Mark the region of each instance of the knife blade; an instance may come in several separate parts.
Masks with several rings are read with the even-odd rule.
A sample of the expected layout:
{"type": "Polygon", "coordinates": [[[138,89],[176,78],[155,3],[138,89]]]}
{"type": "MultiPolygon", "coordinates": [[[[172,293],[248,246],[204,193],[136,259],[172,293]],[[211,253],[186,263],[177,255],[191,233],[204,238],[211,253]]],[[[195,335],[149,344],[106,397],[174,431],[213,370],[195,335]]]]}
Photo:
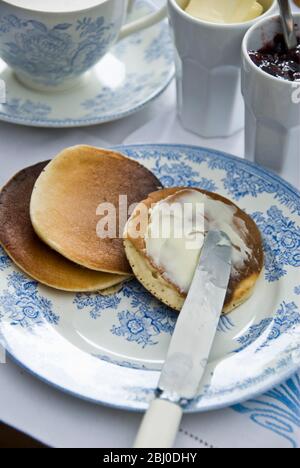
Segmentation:
{"type": "Polygon", "coordinates": [[[179,316],[159,383],[159,390],[161,395],[167,392],[171,395],[173,399],[191,400],[197,395],[200,381],[203,376],[214,339],[225,299],[231,270],[231,243],[226,235],[217,231],[211,231],[207,235],[191,287],[183,308],[179,316]]]}
{"type": "Polygon", "coordinates": [[[183,406],[196,397],[203,377],[214,340],[227,291],[231,270],[232,247],[231,242],[227,235],[220,231],[210,231],[205,238],[198,265],[186,300],[178,319],[158,385],[157,398],[151,405],[143,420],[134,448],[167,448],[172,447],[181,421],[183,406]]]}

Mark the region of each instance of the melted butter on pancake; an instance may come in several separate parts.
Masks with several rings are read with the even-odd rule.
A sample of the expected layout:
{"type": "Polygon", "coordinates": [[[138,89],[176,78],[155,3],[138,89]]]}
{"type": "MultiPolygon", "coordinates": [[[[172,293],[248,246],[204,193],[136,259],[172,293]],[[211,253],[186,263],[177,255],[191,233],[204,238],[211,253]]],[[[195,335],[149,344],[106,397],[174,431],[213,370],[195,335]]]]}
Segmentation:
{"type": "Polygon", "coordinates": [[[233,205],[229,205],[214,199],[203,193],[192,189],[184,189],[170,196],[156,204],[149,212],[149,220],[147,232],[145,238],[145,254],[157,268],[163,272],[163,277],[177,287],[181,293],[188,293],[199,259],[206,232],[215,229],[224,231],[231,240],[233,247],[233,263],[232,276],[238,276],[239,272],[252,255],[252,251],[247,245],[246,240],[248,232],[245,222],[237,216],[239,210],[233,205]]]}

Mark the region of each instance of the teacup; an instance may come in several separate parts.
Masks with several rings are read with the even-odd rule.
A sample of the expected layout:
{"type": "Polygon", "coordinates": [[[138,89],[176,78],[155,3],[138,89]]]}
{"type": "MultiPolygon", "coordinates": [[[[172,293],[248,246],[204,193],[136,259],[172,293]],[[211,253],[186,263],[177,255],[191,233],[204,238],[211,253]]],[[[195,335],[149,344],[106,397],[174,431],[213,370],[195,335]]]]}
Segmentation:
{"type": "MultiPolygon", "coordinates": [[[[257,51],[267,44],[272,42],[277,34],[283,32],[280,16],[274,16],[259,22],[248,31],[244,39],[242,48],[243,56],[242,79],[242,89],[245,102],[245,158],[269,168],[300,188],[300,82],[287,80],[273,76],[259,68],[250,58],[249,51],[257,51]]],[[[300,37],[300,14],[294,14],[295,19],[297,36],[300,37]]]]}
{"type": "Polygon", "coordinates": [[[241,62],[241,46],[243,38],[248,29],[260,19],[273,13],[277,7],[277,0],[259,0],[265,11],[261,17],[244,23],[228,24],[219,24],[209,22],[192,17],[184,11],[189,0],[169,0],[169,16],[174,38],[177,75],[177,91],[178,111],[182,124],[186,129],[196,133],[203,137],[226,137],[241,129],[243,125],[244,106],[240,88],[241,62]]]}
{"type": "Polygon", "coordinates": [[[43,91],[63,90],[76,84],[80,77],[98,62],[110,49],[116,41],[152,25],[163,19],[166,15],[166,5],[156,12],[124,26],[128,7],[132,5],[132,0],[78,0],[73,3],[69,0],[56,1],[57,10],[48,1],[49,8],[43,8],[43,1],[31,0],[0,0],[0,56],[14,71],[20,81],[29,87],[43,91]]]}

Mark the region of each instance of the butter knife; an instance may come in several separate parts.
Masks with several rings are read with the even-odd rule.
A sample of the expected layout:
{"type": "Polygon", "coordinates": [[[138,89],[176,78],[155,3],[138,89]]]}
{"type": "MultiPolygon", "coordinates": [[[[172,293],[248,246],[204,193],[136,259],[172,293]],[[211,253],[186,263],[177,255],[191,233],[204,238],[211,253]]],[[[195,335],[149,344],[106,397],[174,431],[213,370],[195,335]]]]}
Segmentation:
{"type": "Polygon", "coordinates": [[[232,247],[231,242],[225,233],[218,231],[210,231],[206,237],[190,290],[177,322],[156,392],[156,398],[151,404],[143,420],[133,448],[171,448],[174,444],[179,429],[184,407],[194,400],[198,395],[201,381],[203,377],[214,340],[225,299],[231,272],[231,265],[232,247]]]}

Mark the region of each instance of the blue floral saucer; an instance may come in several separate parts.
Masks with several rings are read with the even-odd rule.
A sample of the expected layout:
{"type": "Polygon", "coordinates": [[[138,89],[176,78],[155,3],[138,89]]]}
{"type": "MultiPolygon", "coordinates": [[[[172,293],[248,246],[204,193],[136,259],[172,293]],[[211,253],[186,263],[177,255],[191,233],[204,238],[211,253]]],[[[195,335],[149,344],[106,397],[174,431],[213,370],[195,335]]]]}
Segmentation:
{"type": "MultiPolygon", "coordinates": [[[[29,126],[48,127],[81,127],[113,121],[129,115],[139,110],[162,93],[171,81],[175,72],[173,60],[173,48],[168,27],[166,21],[134,35],[116,44],[110,52],[89,72],[85,75],[79,85],[65,92],[51,93],[44,93],[32,90],[23,86],[16,78],[7,65],[0,58],[0,79],[6,83],[6,104],[0,104],[0,120],[29,126]]],[[[134,10],[129,16],[129,22],[153,11],[154,6],[147,0],[140,0],[136,4],[134,10]]]]}
{"type": "MultiPolygon", "coordinates": [[[[229,315],[220,320],[217,336],[198,398],[192,402],[188,410],[196,412],[232,405],[264,392],[286,379],[300,368],[300,192],[276,176],[255,165],[219,152],[190,146],[150,145],[119,147],[120,151],[139,161],[152,170],[165,186],[194,186],[217,192],[235,201],[254,218],[262,233],[265,251],[265,269],[250,300],[229,315]]],[[[9,353],[20,365],[44,381],[66,392],[94,402],[130,410],[144,410],[153,396],[177,317],[175,313],[156,300],[136,281],[128,282],[121,291],[110,297],[104,297],[97,294],[69,294],[49,289],[38,284],[19,271],[0,250],[0,327],[1,339],[9,353]]]]}

